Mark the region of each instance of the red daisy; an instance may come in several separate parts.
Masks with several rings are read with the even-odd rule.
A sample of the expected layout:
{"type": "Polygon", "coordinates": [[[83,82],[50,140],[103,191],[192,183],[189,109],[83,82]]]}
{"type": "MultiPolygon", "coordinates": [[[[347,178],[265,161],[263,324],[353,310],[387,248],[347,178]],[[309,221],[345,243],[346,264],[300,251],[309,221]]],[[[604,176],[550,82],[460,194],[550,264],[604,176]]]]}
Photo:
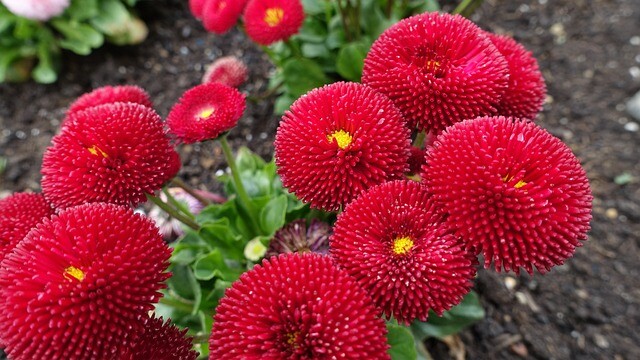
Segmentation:
{"type": "Polygon", "coordinates": [[[152,108],[153,105],[148,94],[141,87],[126,85],[124,86],[106,86],[98,88],[81,96],[71,104],[63,121],[63,126],[73,114],[91,107],[118,102],[132,102],[152,108]]]}
{"type": "Polygon", "coordinates": [[[498,35],[486,32],[490,39],[500,52],[506,59],[508,64],[510,76],[507,90],[504,94],[498,106],[498,115],[534,119],[541,110],[543,105],[546,93],[546,86],[536,60],[533,56],[531,52],[527,51],[523,46],[510,37],[498,35]]]}
{"type": "Polygon", "coordinates": [[[161,295],[158,291],[166,286],[162,283],[170,276],[166,271],[171,252],[162,239],[152,221],[134,213],[131,209],[110,204],[85,204],[65,210],[36,226],[3,261],[0,270],[0,339],[10,359],[116,359],[135,343],[137,334],[143,333],[145,318],[161,295]]]}
{"type": "Polygon", "coordinates": [[[335,267],[330,257],[317,254],[285,254],[268,259],[242,275],[226,292],[217,309],[210,341],[211,359],[294,359],[331,358],[389,359],[385,325],[367,295],[347,274],[335,267]]]}
{"type": "Polygon", "coordinates": [[[26,193],[16,193],[6,198],[0,200],[0,262],[27,234],[30,230],[43,220],[54,214],[54,209],[46,200],[42,194],[26,193]]]}
{"type": "Polygon", "coordinates": [[[441,13],[425,13],[402,20],[384,32],[374,43],[365,60],[362,81],[390,97],[403,113],[412,126],[417,125],[419,129],[438,133],[447,126],[462,120],[495,113],[501,97],[507,87],[509,74],[506,61],[482,30],[470,21],[460,16],[441,13]]]}
{"type": "Polygon", "coordinates": [[[167,124],[171,133],[184,143],[192,143],[217,138],[222,133],[228,131],[235,126],[245,110],[246,105],[245,96],[236,89],[219,83],[206,83],[195,87],[185,92],[177,104],[173,106],[167,118],[167,124]]]}
{"type": "Polygon", "coordinates": [[[356,279],[361,287],[365,289],[385,315],[407,324],[416,319],[426,321],[430,309],[441,315],[446,310],[459,303],[472,286],[472,280],[475,275],[476,257],[464,249],[464,244],[442,223],[443,215],[436,207],[425,186],[413,181],[401,180],[386,183],[372,188],[352,202],[339,216],[334,228],[334,233],[330,240],[331,253],[340,267],[356,279]]]}
{"type": "Polygon", "coordinates": [[[203,15],[203,24],[208,31],[218,34],[223,34],[230,30],[237,22],[248,0],[207,0],[203,8],[202,17],[203,15]]]}
{"type": "Polygon", "coordinates": [[[42,187],[45,195],[56,207],[63,208],[88,202],[109,202],[119,204],[136,204],[146,201],[146,195],[159,189],[176,174],[180,167],[179,157],[173,148],[164,132],[162,121],[153,109],[135,103],[115,103],[93,107],[72,115],[67,124],[58,135],[53,138],[52,145],[45,151],[42,168],[42,187]]]}
{"type": "Polygon", "coordinates": [[[247,81],[248,77],[248,68],[241,60],[233,56],[219,58],[208,67],[202,79],[202,83],[209,83],[214,82],[221,83],[228,86],[237,88],[247,81]]]}
{"type": "Polygon", "coordinates": [[[459,123],[449,128],[439,136],[427,155],[427,161],[423,169],[423,178],[438,202],[448,214],[447,222],[466,243],[468,248],[483,253],[486,268],[494,261],[496,270],[512,270],[518,273],[521,266],[531,274],[534,266],[543,273],[548,271],[552,266],[562,264],[586,238],[586,234],[590,227],[592,196],[587,177],[579,161],[564,143],[533,123],[505,117],[485,117],[459,123]]]}
{"type": "Polygon", "coordinates": [[[305,17],[303,6],[300,0],[249,0],[244,13],[244,19],[247,35],[255,42],[262,45],[268,45],[281,40],[286,40],[290,37],[298,32],[302,25],[305,17]]]}
{"type": "Polygon", "coordinates": [[[399,111],[388,98],[361,84],[340,82],[313,90],[296,101],[285,114],[278,128],[274,145],[276,164],[284,186],[313,207],[331,211],[336,210],[348,203],[369,187],[389,180],[401,178],[408,169],[407,162],[410,150],[409,132],[399,111]]]}
{"type": "Polygon", "coordinates": [[[164,321],[162,317],[158,318],[151,317],[146,319],[144,326],[144,332],[133,347],[128,350],[133,354],[123,356],[122,359],[139,360],[195,360],[199,354],[192,349],[192,337],[185,337],[187,330],[182,330],[171,324],[171,320],[164,321]]]}
{"type": "Polygon", "coordinates": [[[208,0],[189,0],[189,8],[193,16],[198,19],[202,19],[204,7],[208,0]]]}

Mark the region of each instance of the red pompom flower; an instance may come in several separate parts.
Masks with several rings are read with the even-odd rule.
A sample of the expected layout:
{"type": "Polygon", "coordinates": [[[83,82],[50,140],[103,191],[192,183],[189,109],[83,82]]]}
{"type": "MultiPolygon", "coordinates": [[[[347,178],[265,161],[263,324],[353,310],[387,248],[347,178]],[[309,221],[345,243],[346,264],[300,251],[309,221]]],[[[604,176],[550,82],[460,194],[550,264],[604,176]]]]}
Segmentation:
{"type": "Polygon", "coordinates": [[[46,200],[42,194],[28,193],[15,193],[6,198],[0,200],[0,261],[26,236],[28,232],[40,222],[54,214],[54,209],[46,200]]]}
{"type": "Polygon", "coordinates": [[[290,37],[298,32],[302,25],[305,16],[303,7],[300,0],[249,0],[244,13],[244,19],[247,35],[255,42],[262,45],[268,45],[281,40],[286,40],[290,37]]]}
{"type": "Polygon", "coordinates": [[[352,202],[338,218],[330,242],[331,253],[340,267],[357,280],[387,317],[393,317],[401,323],[409,323],[416,319],[426,321],[430,309],[439,314],[459,303],[472,286],[472,280],[475,275],[476,257],[464,249],[464,245],[443,223],[443,214],[437,209],[426,188],[415,181],[400,180],[386,183],[372,188],[352,202]]]}
{"type": "Polygon", "coordinates": [[[170,250],[163,241],[152,221],[134,213],[131,209],[110,204],[87,204],[63,210],[59,215],[45,220],[33,229],[2,262],[0,269],[0,339],[10,359],[118,359],[132,346],[143,331],[145,318],[161,295],[158,291],[164,287],[163,283],[168,277],[167,269],[170,250]]]}
{"type": "Polygon", "coordinates": [[[167,124],[171,133],[184,143],[192,143],[217,138],[220,134],[233,128],[241,117],[246,107],[245,96],[236,89],[219,83],[206,83],[195,87],[185,92],[177,104],[173,106],[167,118],[167,124]]]}
{"type": "Polygon", "coordinates": [[[44,195],[57,207],[62,208],[89,202],[107,202],[119,204],[136,204],[146,201],[146,195],[159,189],[177,173],[180,167],[180,160],[165,134],[162,121],[153,109],[135,103],[115,103],[93,107],[72,115],[67,124],[58,135],[53,138],[52,145],[45,151],[42,168],[42,186],[44,195]]]}
{"type": "Polygon", "coordinates": [[[67,112],[63,125],[66,123],[67,119],[76,113],[91,107],[118,102],[128,102],[135,103],[152,108],[153,106],[149,96],[144,89],[137,86],[125,85],[123,86],[106,86],[98,88],[77,98],[70,106],[67,112]]]}
{"type": "Polygon", "coordinates": [[[248,80],[248,68],[241,60],[233,56],[229,56],[216,59],[207,69],[202,79],[202,83],[208,83],[217,82],[232,87],[239,87],[248,80]]]}
{"type": "Polygon", "coordinates": [[[586,234],[590,227],[592,196],[587,177],[579,161],[564,143],[533,123],[505,117],[486,117],[459,123],[449,128],[439,136],[427,155],[427,162],[423,169],[423,178],[435,198],[448,214],[447,221],[466,242],[469,249],[483,253],[486,268],[494,261],[496,270],[512,270],[518,273],[521,266],[531,274],[534,266],[543,273],[548,271],[552,266],[562,264],[586,238],[586,234]]]}
{"type": "Polygon", "coordinates": [[[169,319],[165,322],[162,317],[158,318],[151,317],[146,319],[144,326],[144,332],[133,347],[129,349],[132,355],[122,357],[122,359],[137,360],[195,360],[199,354],[192,349],[192,337],[185,337],[187,330],[181,330],[172,324],[169,319]]]}
{"type": "Polygon", "coordinates": [[[202,10],[203,23],[206,30],[218,34],[223,34],[230,30],[237,22],[248,0],[207,0],[202,10]]]}
{"type": "Polygon", "coordinates": [[[388,98],[361,84],[340,82],[315,89],[297,100],[285,114],[277,130],[275,141],[275,157],[282,183],[299,198],[313,207],[333,211],[350,202],[362,192],[372,186],[390,180],[401,178],[408,169],[407,162],[410,150],[409,132],[401,114],[388,98]]]}
{"type": "Polygon", "coordinates": [[[384,32],[374,43],[365,60],[362,81],[391,98],[412,126],[417,125],[419,129],[438,133],[449,125],[467,119],[494,113],[502,95],[507,87],[509,74],[506,61],[482,30],[470,21],[460,16],[440,13],[425,13],[402,20],[384,32]]]}
{"type": "Polygon", "coordinates": [[[210,341],[211,359],[313,359],[318,358],[389,359],[385,325],[369,298],[347,274],[335,267],[330,257],[322,255],[308,254],[285,254],[268,259],[242,275],[226,292],[217,309],[210,341]]]}
{"type": "Polygon", "coordinates": [[[493,34],[486,32],[493,43],[507,61],[510,73],[508,86],[507,90],[502,97],[499,105],[497,114],[503,116],[508,116],[531,119],[535,118],[542,108],[546,93],[546,86],[536,60],[530,52],[526,50],[523,46],[510,37],[493,34]]]}

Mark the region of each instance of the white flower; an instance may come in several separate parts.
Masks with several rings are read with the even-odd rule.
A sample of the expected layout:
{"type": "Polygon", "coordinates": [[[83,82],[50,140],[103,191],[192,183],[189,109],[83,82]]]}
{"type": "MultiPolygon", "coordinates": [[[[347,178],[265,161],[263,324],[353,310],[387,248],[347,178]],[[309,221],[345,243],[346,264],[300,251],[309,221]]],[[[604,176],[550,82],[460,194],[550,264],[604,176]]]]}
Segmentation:
{"type": "Polygon", "coordinates": [[[0,0],[13,14],[29,19],[45,21],[51,18],[62,14],[66,8],[70,5],[70,0],[0,0]]]}

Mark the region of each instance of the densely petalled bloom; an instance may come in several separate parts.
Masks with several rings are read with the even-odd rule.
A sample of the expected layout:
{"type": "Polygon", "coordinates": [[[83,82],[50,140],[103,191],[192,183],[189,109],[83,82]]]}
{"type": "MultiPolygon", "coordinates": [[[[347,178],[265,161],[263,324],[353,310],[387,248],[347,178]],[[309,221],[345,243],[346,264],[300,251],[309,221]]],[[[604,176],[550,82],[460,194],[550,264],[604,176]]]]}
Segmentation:
{"type": "Polygon", "coordinates": [[[390,180],[401,178],[408,169],[407,161],[410,150],[409,131],[401,114],[388,98],[361,84],[340,82],[315,89],[297,100],[285,114],[278,128],[274,145],[276,162],[284,186],[305,202],[310,202],[312,207],[335,210],[348,203],[369,187],[390,180]]]}
{"type": "Polygon", "coordinates": [[[237,88],[247,81],[248,77],[248,68],[241,60],[233,56],[229,56],[216,59],[207,69],[202,79],[202,83],[209,83],[214,82],[221,83],[225,85],[237,88]]]}
{"type": "Polygon", "coordinates": [[[205,83],[192,88],[184,93],[177,104],[173,106],[167,118],[167,124],[171,133],[184,143],[192,143],[217,138],[220,134],[229,130],[235,126],[245,110],[246,105],[245,96],[236,89],[219,83],[205,83]]]}
{"type": "Polygon", "coordinates": [[[524,46],[507,36],[493,34],[486,32],[493,43],[507,61],[510,73],[508,86],[507,90],[502,97],[498,109],[497,115],[534,119],[542,108],[546,93],[546,87],[536,59],[524,46]]]}
{"type": "Polygon", "coordinates": [[[372,188],[352,202],[338,217],[331,240],[331,253],[340,267],[357,280],[387,317],[393,317],[403,324],[417,319],[426,321],[430,309],[439,314],[457,304],[470,289],[476,272],[475,265],[477,261],[474,255],[464,249],[464,245],[443,223],[443,215],[437,208],[426,188],[417,181],[400,180],[382,184],[372,188]]]}
{"type": "Polygon", "coordinates": [[[298,32],[302,25],[305,16],[303,7],[300,0],[249,0],[243,15],[247,35],[255,42],[262,45],[268,45],[281,40],[286,40],[290,37],[298,32]]]}
{"type": "Polygon", "coordinates": [[[265,257],[269,257],[284,253],[311,252],[322,254],[327,254],[329,250],[329,238],[331,234],[331,226],[314,218],[307,228],[306,219],[298,219],[286,225],[275,233],[269,244],[265,257]]]}
{"type": "Polygon", "coordinates": [[[351,277],[336,267],[329,256],[314,254],[293,254],[289,253],[263,260],[262,264],[245,273],[228,289],[216,310],[213,329],[210,340],[211,359],[327,359],[342,358],[365,359],[390,359],[387,353],[386,328],[377,311],[366,294],[351,277]]]}
{"type": "Polygon", "coordinates": [[[164,132],[162,121],[153,109],[135,103],[116,103],[96,106],[74,114],[70,117],[60,133],[53,138],[51,146],[45,151],[42,168],[42,186],[44,195],[57,207],[63,208],[88,202],[109,202],[119,204],[136,204],[146,201],[146,195],[159,189],[176,174],[180,167],[180,160],[164,132]]]}
{"type": "Polygon", "coordinates": [[[496,270],[518,271],[520,266],[532,274],[534,265],[543,274],[555,265],[562,264],[586,238],[586,234],[590,227],[592,196],[587,177],[579,161],[567,146],[545,130],[530,122],[506,117],[484,117],[455,124],[439,136],[427,155],[427,161],[423,169],[423,178],[435,198],[448,214],[447,222],[465,241],[469,249],[483,253],[487,268],[493,260],[496,270]]]}
{"type": "Polygon", "coordinates": [[[40,222],[54,214],[54,209],[46,200],[42,194],[28,193],[16,193],[6,198],[0,200],[0,261],[26,236],[28,232],[40,222]]]}
{"type": "Polygon", "coordinates": [[[193,16],[198,19],[202,19],[204,7],[208,0],[189,0],[189,8],[193,16]]]}
{"type": "Polygon", "coordinates": [[[129,349],[131,354],[122,356],[122,359],[133,360],[195,360],[199,354],[192,349],[192,338],[186,336],[187,329],[181,330],[172,324],[169,319],[165,322],[162,318],[148,317],[144,325],[144,331],[134,346],[129,349]]]}
{"type": "Polygon", "coordinates": [[[134,213],[131,209],[111,204],[86,204],[64,210],[36,226],[2,262],[0,269],[0,339],[10,359],[118,359],[137,340],[138,334],[143,331],[145,318],[161,295],[158,291],[164,287],[163,283],[168,277],[167,269],[170,250],[163,241],[152,221],[134,213]]]}
{"type": "Polygon", "coordinates": [[[46,21],[63,13],[66,8],[70,5],[70,0],[0,0],[5,5],[9,11],[18,16],[34,20],[46,21]]]}
{"type": "Polygon", "coordinates": [[[235,25],[243,11],[248,0],[207,0],[204,5],[202,14],[204,27],[209,31],[218,34],[222,34],[230,30],[235,25]]]}
{"type": "Polygon", "coordinates": [[[449,125],[467,119],[494,113],[502,95],[506,91],[508,80],[508,69],[506,61],[482,30],[470,21],[460,16],[440,13],[425,13],[402,20],[384,32],[374,43],[365,60],[362,81],[391,98],[403,113],[411,125],[417,125],[419,129],[437,133],[449,125]]]}
{"type": "Polygon", "coordinates": [[[74,101],[70,106],[67,112],[63,125],[65,124],[67,119],[71,117],[74,113],[79,112],[91,107],[118,102],[128,102],[135,103],[152,108],[153,106],[149,96],[144,89],[137,86],[127,85],[121,86],[103,86],[81,96],[74,101]]]}

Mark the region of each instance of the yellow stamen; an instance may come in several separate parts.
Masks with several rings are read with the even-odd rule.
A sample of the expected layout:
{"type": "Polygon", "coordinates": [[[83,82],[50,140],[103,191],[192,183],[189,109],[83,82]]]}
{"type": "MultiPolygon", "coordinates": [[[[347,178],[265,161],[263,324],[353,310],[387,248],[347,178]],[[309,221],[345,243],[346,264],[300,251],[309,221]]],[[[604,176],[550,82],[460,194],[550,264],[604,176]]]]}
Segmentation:
{"type": "Polygon", "coordinates": [[[201,111],[198,115],[199,118],[201,119],[205,119],[212,115],[215,111],[215,109],[211,107],[212,108],[207,108],[201,111]]]}
{"type": "Polygon", "coordinates": [[[327,140],[330,142],[336,141],[338,145],[341,149],[344,149],[350,145],[353,139],[351,135],[347,132],[343,130],[338,130],[336,131],[335,131],[331,134],[327,136],[327,140]]]}
{"type": "Polygon", "coordinates": [[[93,155],[95,155],[97,156],[98,154],[105,158],[109,158],[108,154],[101,150],[97,145],[94,145],[86,149],[93,155]]]}
{"type": "Polygon", "coordinates": [[[413,248],[414,244],[413,240],[409,237],[406,236],[395,239],[393,242],[393,252],[397,255],[404,255],[406,254],[413,248]]]}
{"type": "Polygon", "coordinates": [[[298,331],[295,332],[286,334],[286,341],[288,345],[295,347],[298,345],[296,344],[298,339],[299,333],[298,331]]]}
{"type": "Polygon", "coordinates": [[[68,280],[72,280],[72,278],[74,278],[79,281],[82,281],[85,277],[85,273],[80,269],[74,266],[70,266],[65,269],[64,277],[68,280]]]}
{"type": "MultiPolygon", "coordinates": [[[[519,180],[514,186],[514,188],[519,189],[528,184],[523,180],[519,180]]],[[[508,174],[502,178],[504,182],[508,182],[512,181],[514,177],[508,174]]]]}
{"type": "Polygon", "coordinates": [[[284,10],[281,8],[276,8],[269,8],[265,11],[265,15],[264,20],[267,25],[271,27],[274,27],[278,25],[282,22],[284,15],[284,10]]]}

